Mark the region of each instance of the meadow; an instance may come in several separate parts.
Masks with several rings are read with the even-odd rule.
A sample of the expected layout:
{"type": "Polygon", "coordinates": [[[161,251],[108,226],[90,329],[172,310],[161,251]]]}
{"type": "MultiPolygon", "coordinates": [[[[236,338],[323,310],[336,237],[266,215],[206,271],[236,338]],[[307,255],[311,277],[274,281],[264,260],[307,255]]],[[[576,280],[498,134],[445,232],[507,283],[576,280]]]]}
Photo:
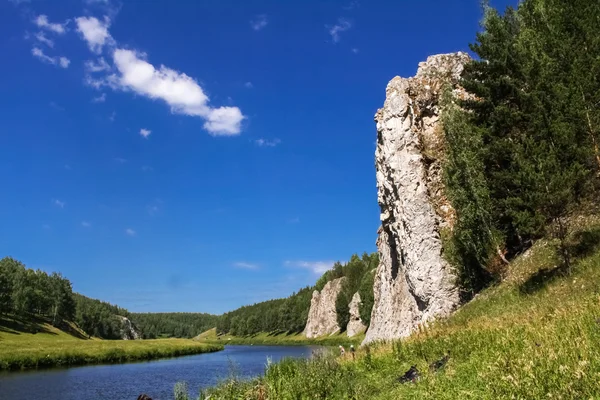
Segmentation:
{"type": "Polygon", "coordinates": [[[223,346],[216,344],[201,343],[187,339],[125,340],[102,340],[94,338],[89,339],[72,324],[66,324],[60,329],[52,326],[42,319],[23,320],[5,316],[0,319],[0,370],[20,370],[53,367],[62,367],[89,364],[112,363],[120,363],[196,354],[221,350],[223,346]]]}

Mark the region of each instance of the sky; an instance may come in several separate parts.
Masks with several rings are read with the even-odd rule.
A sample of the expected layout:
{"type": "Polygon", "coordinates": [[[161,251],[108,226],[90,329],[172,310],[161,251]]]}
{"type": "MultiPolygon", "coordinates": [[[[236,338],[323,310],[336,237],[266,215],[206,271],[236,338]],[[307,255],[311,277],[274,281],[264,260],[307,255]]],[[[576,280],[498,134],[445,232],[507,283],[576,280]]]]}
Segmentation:
{"type": "MultiPolygon", "coordinates": [[[[70,279],[75,291],[139,312],[224,312],[246,304],[286,296],[313,283],[335,261],[347,261],[353,253],[374,252],[379,220],[374,162],[376,132],[373,116],[384,100],[386,83],[396,75],[411,77],[428,55],[467,50],[480,26],[481,10],[478,0],[382,1],[230,1],[0,0],[0,110],[0,176],[3,188],[0,198],[0,256],[12,256],[31,268],[59,272],[70,279]]],[[[499,0],[491,4],[504,9],[509,0],[499,0]]]]}

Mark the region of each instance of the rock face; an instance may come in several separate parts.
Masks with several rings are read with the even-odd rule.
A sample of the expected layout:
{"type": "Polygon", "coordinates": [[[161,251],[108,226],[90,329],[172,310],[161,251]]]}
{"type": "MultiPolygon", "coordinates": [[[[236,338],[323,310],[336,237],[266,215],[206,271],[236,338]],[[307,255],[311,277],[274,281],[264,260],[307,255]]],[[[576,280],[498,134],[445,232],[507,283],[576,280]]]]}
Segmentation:
{"type": "Polygon", "coordinates": [[[141,334],[137,328],[127,317],[121,316],[117,316],[121,321],[122,325],[121,330],[121,338],[124,340],[136,340],[141,339],[141,334]]]}
{"type": "Polygon", "coordinates": [[[365,331],[366,327],[361,320],[359,308],[361,301],[360,295],[358,292],[353,295],[353,297],[349,305],[349,310],[350,318],[347,327],[347,336],[352,337],[365,331]]]}
{"type": "Polygon", "coordinates": [[[448,315],[459,304],[459,293],[453,270],[442,256],[441,228],[451,229],[454,222],[454,211],[444,192],[441,165],[444,148],[443,132],[440,122],[440,101],[444,87],[449,84],[455,96],[465,95],[458,85],[461,72],[469,57],[465,52],[432,56],[419,66],[416,76],[411,78],[394,77],[387,86],[385,105],[376,113],[377,133],[376,166],[381,225],[377,242],[380,260],[375,276],[374,301],[370,325],[364,343],[408,336],[416,327],[436,317],[448,315]]]}
{"type": "Polygon", "coordinates": [[[316,289],[313,293],[312,299],[306,326],[303,334],[308,338],[315,338],[320,336],[333,334],[340,330],[337,320],[337,316],[335,304],[343,283],[346,278],[342,277],[328,282],[324,287],[320,293],[316,289]]]}

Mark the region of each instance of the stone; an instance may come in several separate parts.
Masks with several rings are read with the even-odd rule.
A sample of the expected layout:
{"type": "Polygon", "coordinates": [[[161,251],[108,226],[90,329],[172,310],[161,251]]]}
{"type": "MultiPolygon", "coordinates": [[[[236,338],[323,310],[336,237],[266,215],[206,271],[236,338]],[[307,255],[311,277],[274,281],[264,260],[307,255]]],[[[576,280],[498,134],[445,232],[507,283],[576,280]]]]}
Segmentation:
{"type": "Polygon", "coordinates": [[[361,302],[360,294],[358,292],[353,295],[351,302],[349,304],[349,321],[346,329],[348,337],[352,337],[365,331],[366,331],[366,326],[364,325],[360,316],[360,311],[359,309],[361,302]]]}
{"type": "Polygon", "coordinates": [[[306,326],[303,334],[308,338],[314,338],[326,335],[331,335],[341,330],[337,321],[337,316],[335,304],[337,297],[341,290],[343,282],[347,278],[343,277],[327,282],[321,292],[315,290],[313,293],[306,326]]]}
{"type": "Polygon", "coordinates": [[[122,340],[137,340],[142,338],[142,336],[138,329],[127,317],[121,316],[117,316],[121,321],[121,336],[122,340]]]}
{"type": "Polygon", "coordinates": [[[440,101],[446,85],[455,97],[466,96],[460,85],[460,76],[465,65],[470,59],[467,53],[458,53],[430,56],[425,63],[420,63],[416,76],[409,78],[394,77],[387,85],[385,105],[374,115],[377,126],[376,173],[381,224],[378,233],[377,245],[380,258],[374,281],[374,304],[369,328],[363,343],[390,340],[408,336],[419,326],[437,318],[449,315],[459,304],[459,293],[455,273],[443,256],[440,230],[453,228],[456,213],[445,194],[443,179],[444,136],[440,118],[442,112],[440,101]]]}

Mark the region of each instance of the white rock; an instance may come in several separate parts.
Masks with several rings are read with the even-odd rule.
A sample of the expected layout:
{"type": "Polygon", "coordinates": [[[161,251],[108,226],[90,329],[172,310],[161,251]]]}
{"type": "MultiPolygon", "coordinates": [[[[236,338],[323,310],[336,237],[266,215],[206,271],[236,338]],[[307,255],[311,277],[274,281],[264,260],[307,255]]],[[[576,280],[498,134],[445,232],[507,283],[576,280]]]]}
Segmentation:
{"type": "Polygon", "coordinates": [[[352,337],[365,331],[366,327],[363,323],[361,318],[359,309],[361,302],[360,294],[358,292],[353,295],[353,297],[349,305],[349,312],[350,316],[348,324],[346,329],[348,337],[352,337]]]}
{"type": "Polygon", "coordinates": [[[443,135],[440,124],[440,94],[445,84],[451,84],[456,96],[462,92],[458,85],[460,75],[469,56],[464,53],[430,56],[427,61],[419,64],[417,75],[412,78],[393,77],[387,87],[384,107],[377,112],[375,118],[378,133],[376,155],[378,198],[381,211],[381,225],[377,242],[380,260],[375,276],[374,291],[374,302],[369,329],[363,343],[400,338],[410,335],[417,326],[437,317],[449,315],[459,304],[459,292],[453,270],[442,256],[442,246],[440,238],[440,227],[452,228],[454,221],[454,211],[445,195],[442,179],[441,156],[443,149],[443,135]]]}
{"type": "Polygon", "coordinates": [[[308,338],[315,338],[320,336],[329,335],[338,332],[340,328],[337,321],[337,316],[335,304],[343,283],[346,278],[342,277],[328,282],[324,287],[320,293],[316,289],[313,293],[312,299],[304,334],[308,338]]]}

